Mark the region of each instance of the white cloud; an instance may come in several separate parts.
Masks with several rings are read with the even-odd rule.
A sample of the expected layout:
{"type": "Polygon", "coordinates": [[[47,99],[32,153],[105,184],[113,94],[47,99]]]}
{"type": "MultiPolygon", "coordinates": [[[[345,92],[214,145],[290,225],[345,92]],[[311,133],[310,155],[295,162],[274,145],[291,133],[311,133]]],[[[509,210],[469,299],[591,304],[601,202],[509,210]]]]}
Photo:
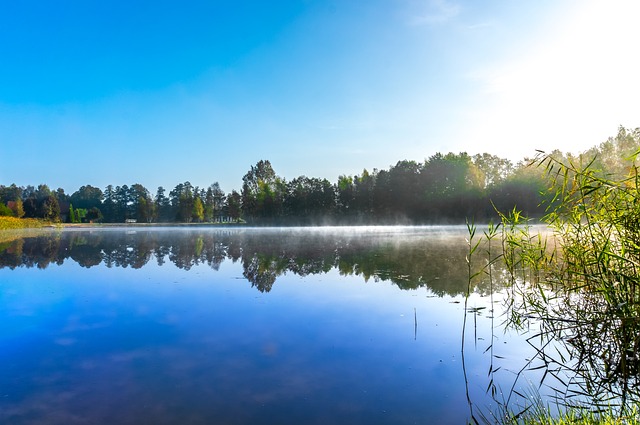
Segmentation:
{"type": "Polygon", "coordinates": [[[520,157],[533,154],[535,149],[551,150],[556,149],[577,153],[603,141],[616,133],[618,125],[629,127],[640,127],[640,79],[640,58],[637,54],[637,42],[640,38],[640,28],[634,20],[640,15],[640,3],[619,0],[599,1],[580,3],[580,8],[564,18],[560,27],[541,28],[538,41],[532,49],[481,74],[479,79],[484,85],[483,108],[471,112],[467,140],[477,140],[480,145],[479,150],[501,152],[506,156],[520,157]]]}
{"type": "Polygon", "coordinates": [[[440,24],[449,21],[459,15],[461,11],[460,5],[447,0],[430,0],[425,3],[421,2],[419,8],[422,9],[414,13],[410,20],[410,25],[429,25],[440,24]]]}

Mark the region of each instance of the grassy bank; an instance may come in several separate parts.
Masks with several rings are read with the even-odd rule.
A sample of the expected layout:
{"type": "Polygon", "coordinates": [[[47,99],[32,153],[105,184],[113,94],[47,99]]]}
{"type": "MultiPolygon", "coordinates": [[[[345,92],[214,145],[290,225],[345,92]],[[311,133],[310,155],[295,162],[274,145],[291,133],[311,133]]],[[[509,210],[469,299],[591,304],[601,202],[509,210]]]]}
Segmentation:
{"type": "Polygon", "coordinates": [[[36,219],[21,219],[13,217],[0,216],[0,253],[7,247],[2,245],[22,238],[35,236],[45,231],[45,228],[54,225],[50,222],[36,219]]]}
{"type": "Polygon", "coordinates": [[[51,222],[36,219],[20,218],[10,217],[4,216],[0,216],[0,230],[18,229],[33,228],[40,228],[53,225],[51,222]]]}
{"type": "Polygon", "coordinates": [[[527,425],[623,425],[640,425],[640,420],[637,409],[632,409],[628,414],[618,415],[611,411],[607,412],[597,413],[575,409],[571,409],[567,412],[554,417],[548,410],[534,408],[532,412],[528,413],[522,418],[511,418],[507,423],[527,425]]]}
{"type": "Polygon", "coordinates": [[[0,216],[0,230],[35,228],[51,227],[70,228],[118,227],[183,227],[187,226],[192,227],[208,227],[235,226],[244,225],[246,222],[232,223],[177,223],[173,222],[165,223],[79,223],[55,223],[43,220],[35,219],[28,219],[24,218],[20,219],[13,217],[0,216]]]}

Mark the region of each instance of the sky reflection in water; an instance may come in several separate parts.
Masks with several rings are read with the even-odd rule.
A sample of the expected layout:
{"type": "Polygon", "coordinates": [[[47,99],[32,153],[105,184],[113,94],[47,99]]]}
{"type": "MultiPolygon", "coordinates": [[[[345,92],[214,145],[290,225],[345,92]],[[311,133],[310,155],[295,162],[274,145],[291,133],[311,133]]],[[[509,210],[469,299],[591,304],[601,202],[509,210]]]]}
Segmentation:
{"type": "MultiPolygon", "coordinates": [[[[55,238],[39,238],[38,246],[48,241],[48,255],[57,260],[43,268],[7,264],[7,258],[34,256],[29,239],[2,245],[0,277],[1,317],[0,340],[0,423],[24,424],[139,423],[168,424],[256,424],[341,423],[358,424],[465,423],[469,417],[460,357],[463,305],[459,290],[467,281],[445,282],[452,277],[464,279],[464,233],[459,228],[453,238],[437,236],[426,227],[376,239],[339,230],[317,239],[306,234],[303,245],[291,244],[291,234],[279,244],[264,231],[142,231],[131,235],[118,231],[57,233],[55,238]],[[135,260],[122,267],[104,265],[117,249],[122,253],[155,251],[142,266],[135,260]],[[81,245],[87,252],[103,256],[99,265],[83,266],[69,258],[83,258],[81,245]],[[258,273],[277,276],[266,290],[250,280],[258,273]],[[208,263],[206,250],[216,244],[225,257],[220,262],[208,263]],[[399,258],[430,264],[404,265],[409,270],[392,270],[403,265],[399,258]],[[158,251],[175,260],[158,265],[158,251]],[[441,272],[441,264],[450,264],[463,270],[441,272]],[[379,273],[351,272],[370,266],[379,273]],[[413,275],[420,272],[435,271],[443,276],[413,275]],[[192,255],[179,255],[188,246],[194,247],[192,255]],[[414,259],[422,244],[423,257],[414,259]],[[289,250],[305,253],[294,258],[289,250]],[[240,255],[228,254],[237,248],[240,255]]],[[[468,319],[469,349],[464,353],[472,398],[476,404],[491,403],[486,394],[488,359],[483,353],[492,337],[488,309],[468,319]]],[[[498,329],[494,338],[502,354],[509,353],[503,364],[522,360],[522,338],[509,339],[498,329]]],[[[488,306],[489,297],[474,295],[470,306],[488,306]]]]}

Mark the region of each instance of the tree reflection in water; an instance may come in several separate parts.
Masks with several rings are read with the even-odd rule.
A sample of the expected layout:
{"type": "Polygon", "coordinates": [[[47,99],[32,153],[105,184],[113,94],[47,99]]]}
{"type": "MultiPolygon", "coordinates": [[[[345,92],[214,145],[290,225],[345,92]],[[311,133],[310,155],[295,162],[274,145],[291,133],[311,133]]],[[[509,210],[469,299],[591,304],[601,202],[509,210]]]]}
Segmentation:
{"type": "MultiPolygon", "coordinates": [[[[55,231],[31,237],[19,237],[0,245],[0,267],[33,267],[46,268],[52,263],[60,264],[71,259],[83,267],[91,267],[103,264],[108,267],[141,268],[154,259],[161,266],[168,260],[178,268],[188,270],[194,266],[205,264],[216,271],[225,260],[236,262],[240,261],[244,269],[243,276],[260,292],[270,292],[278,277],[287,272],[302,276],[325,273],[336,268],[341,274],[362,276],[365,280],[390,281],[402,289],[427,287],[437,295],[458,295],[466,292],[466,278],[464,264],[464,229],[459,227],[440,227],[367,228],[357,230],[346,228],[290,229],[161,229],[126,231],[112,229],[55,231]]],[[[480,292],[488,290],[480,285],[480,292]]]]}

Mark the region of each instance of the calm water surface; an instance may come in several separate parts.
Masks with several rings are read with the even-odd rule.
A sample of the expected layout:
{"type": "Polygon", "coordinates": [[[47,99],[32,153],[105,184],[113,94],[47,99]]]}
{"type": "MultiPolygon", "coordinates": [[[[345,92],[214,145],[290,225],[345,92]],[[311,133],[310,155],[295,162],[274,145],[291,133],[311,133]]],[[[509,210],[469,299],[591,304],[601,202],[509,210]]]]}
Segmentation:
{"type": "Polygon", "coordinates": [[[530,348],[522,337],[500,329],[500,292],[490,296],[489,287],[476,286],[468,303],[464,359],[461,347],[467,277],[465,227],[385,227],[296,229],[145,228],[45,231],[20,237],[6,234],[0,243],[0,424],[463,424],[469,422],[471,408],[483,408],[494,403],[487,391],[489,367],[502,370],[492,378],[499,388],[509,389],[530,348]]]}

